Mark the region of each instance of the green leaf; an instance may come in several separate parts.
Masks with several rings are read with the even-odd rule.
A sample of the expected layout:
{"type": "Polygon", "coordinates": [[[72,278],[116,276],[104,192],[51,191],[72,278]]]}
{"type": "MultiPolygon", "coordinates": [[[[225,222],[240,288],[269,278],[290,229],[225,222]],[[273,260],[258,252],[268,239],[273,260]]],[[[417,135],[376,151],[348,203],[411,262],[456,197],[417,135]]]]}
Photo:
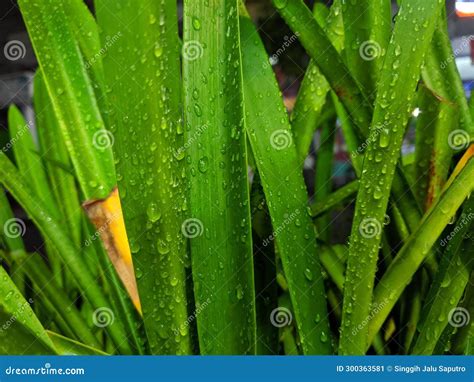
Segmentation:
{"type": "MultiPolygon", "coordinates": [[[[372,112],[372,105],[364,101],[364,97],[358,93],[355,87],[355,80],[351,78],[349,70],[344,64],[341,58],[335,61],[332,57],[336,54],[327,37],[321,34],[321,27],[308,15],[309,11],[300,0],[289,3],[285,1],[275,1],[280,12],[293,31],[298,34],[303,45],[312,58],[319,67],[344,105],[339,102],[333,92],[332,96],[337,113],[341,121],[345,139],[351,152],[351,158],[356,174],[360,174],[362,163],[362,154],[370,141],[378,138],[378,128],[376,134],[369,135],[367,131],[370,123],[372,112]],[[306,21],[303,28],[301,23],[296,21],[300,16],[306,21]],[[314,34],[318,34],[318,43],[314,43],[314,34]],[[344,99],[350,92],[350,100],[344,99]],[[337,91],[343,89],[342,93],[337,91]],[[344,87],[341,89],[341,82],[344,87]]],[[[402,213],[410,227],[414,229],[419,222],[420,214],[416,202],[412,197],[411,189],[406,187],[405,174],[398,167],[393,183],[394,187],[393,192],[402,213]]],[[[435,266],[430,257],[430,262],[434,270],[435,266]]],[[[337,37],[334,43],[337,47],[337,37]]]]}
{"type": "MultiPolygon", "coordinates": [[[[315,202],[323,200],[329,195],[330,195],[332,190],[333,166],[334,145],[336,133],[336,120],[334,119],[323,124],[320,133],[320,145],[317,151],[316,162],[315,188],[314,197],[315,202]]],[[[322,216],[317,223],[320,238],[325,241],[329,241],[331,230],[330,218],[327,216],[322,216]]]]}
{"type": "Polygon", "coordinates": [[[469,107],[471,115],[471,118],[474,119],[474,94],[471,94],[469,103],[469,107]]]}
{"type": "Polygon", "coordinates": [[[352,229],[344,295],[343,318],[339,349],[340,354],[364,354],[366,350],[368,326],[363,324],[369,314],[372,301],[372,295],[383,222],[404,134],[404,130],[412,111],[412,103],[419,77],[424,55],[427,50],[433,34],[442,4],[437,0],[416,0],[403,3],[398,14],[393,35],[387,53],[378,87],[376,103],[370,134],[378,134],[377,138],[370,140],[365,156],[352,229]],[[424,7],[423,13],[416,10],[420,7],[424,7]]]}
{"type": "Polygon", "coordinates": [[[61,210],[62,216],[76,245],[80,245],[81,237],[81,223],[83,214],[80,207],[79,193],[77,189],[74,176],[67,172],[64,168],[71,168],[70,158],[58,124],[51,100],[46,89],[41,71],[38,71],[35,76],[34,83],[34,105],[36,112],[36,126],[38,133],[40,145],[40,153],[44,161],[45,168],[48,176],[52,193],[47,193],[54,196],[56,203],[56,207],[61,210]]]}
{"type": "Polygon", "coordinates": [[[186,135],[190,188],[190,208],[186,225],[197,229],[190,240],[196,305],[201,311],[197,318],[197,324],[201,354],[254,354],[256,350],[256,328],[254,284],[246,153],[246,145],[242,104],[242,83],[237,0],[212,0],[205,2],[186,0],[184,4],[184,25],[183,68],[185,97],[186,135]]]}
{"type": "Polygon", "coordinates": [[[343,291],[345,266],[343,260],[339,259],[332,247],[325,247],[320,250],[319,257],[322,264],[339,291],[343,291]]]}
{"type": "MultiPolygon", "coordinates": [[[[451,331],[449,336],[448,339],[451,343],[450,351],[454,354],[474,355],[474,324],[471,318],[467,324],[456,329],[456,332],[453,336],[451,331]]],[[[474,305],[474,288],[470,287],[465,289],[465,293],[459,306],[469,312],[474,305]]],[[[469,278],[468,286],[472,286],[474,283],[474,273],[472,270],[469,278]]],[[[466,241],[467,249],[472,249],[472,243],[470,248],[469,246],[470,242],[466,241]]],[[[445,345],[441,338],[437,346],[445,345]]],[[[470,240],[472,240],[472,231],[470,235],[470,240]]],[[[446,346],[443,346],[442,350],[446,349],[446,346]]],[[[460,323],[457,319],[456,323],[460,323]]],[[[461,323],[464,323],[462,320],[461,323]]]]}
{"type": "Polygon", "coordinates": [[[66,294],[61,287],[56,281],[53,275],[40,256],[36,254],[31,255],[27,255],[22,240],[22,235],[17,235],[15,231],[11,231],[15,226],[19,229],[18,233],[26,233],[21,231],[23,224],[21,220],[15,219],[3,191],[3,186],[0,195],[0,227],[2,227],[0,234],[4,239],[10,252],[7,261],[10,267],[10,271],[12,278],[18,278],[17,273],[27,275],[32,285],[35,286],[34,290],[37,295],[47,300],[47,306],[52,308],[49,313],[58,316],[61,320],[67,326],[67,330],[79,338],[86,342],[96,346],[100,346],[97,340],[94,336],[78,311],[74,303],[66,294]]]}
{"type": "Polygon", "coordinates": [[[102,43],[106,52],[103,63],[108,92],[111,129],[115,138],[114,150],[117,158],[116,165],[121,201],[137,279],[147,335],[152,354],[188,354],[192,352],[188,323],[185,264],[189,262],[186,258],[186,243],[181,230],[184,220],[186,183],[185,172],[185,149],[181,116],[180,75],[176,4],[171,2],[128,1],[96,0],[98,20],[102,35],[102,43]],[[119,36],[113,43],[109,41],[110,36],[119,36]],[[125,51],[134,51],[134,55],[124,54],[125,51]]]}
{"type": "Polygon", "coordinates": [[[355,79],[351,75],[349,70],[321,26],[320,26],[302,0],[284,1],[286,0],[272,0],[275,6],[280,14],[293,31],[297,33],[302,44],[308,53],[317,65],[335,93],[336,93],[352,117],[354,121],[363,132],[367,131],[371,118],[371,112],[370,105],[365,98],[355,79]]]}
{"type": "Polygon", "coordinates": [[[23,177],[28,181],[30,185],[41,198],[51,213],[56,213],[56,205],[51,193],[45,192],[49,189],[49,185],[41,158],[37,155],[38,149],[33,139],[29,125],[31,122],[27,122],[17,107],[12,105],[8,111],[8,122],[11,142],[13,142],[13,151],[18,168],[23,177]]]}
{"type": "Polygon", "coordinates": [[[70,0],[64,2],[64,11],[71,29],[80,49],[88,75],[91,81],[96,98],[105,125],[108,129],[110,124],[108,120],[107,107],[107,90],[105,84],[102,60],[103,55],[107,50],[107,46],[116,42],[120,34],[107,37],[108,44],[102,49],[98,26],[94,17],[83,0],[70,0]]]}
{"type": "Polygon", "coordinates": [[[45,82],[54,107],[61,131],[74,165],[81,188],[87,200],[101,199],[108,196],[115,184],[115,178],[111,145],[112,138],[107,132],[95,97],[94,90],[86,69],[84,61],[65,14],[65,5],[52,0],[20,0],[19,5],[31,40],[44,77],[45,82]]]}
{"type": "MultiPolygon", "coordinates": [[[[7,235],[8,230],[6,228],[9,221],[14,218],[14,216],[7,198],[5,190],[3,187],[0,187],[0,235],[4,241],[4,243],[9,251],[13,253],[17,252],[21,254],[25,252],[25,248],[21,234],[22,230],[16,231],[16,228],[13,235],[7,235]]],[[[21,228],[21,226],[17,226],[17,228],[21,228]]]]}
{"type": "MultiPolygon", "coordinates": [[[[438,273],[426,297],[422,313],[422,320],[418,326],[419,334],[411,354],[426,355],[432,354],[443,331],[447,325],[457,324],[456,318],[451,318],[454,313],[463,316],[463,311],[456,312],[456,308],[468,283],[472,267],[473,246],[469,243],[462,244],[465,236],[474,226],[471,221],[474,217],[474,199],[469,199],[459,219],[449,235],[450,241],[446,250],[443,254],[438,273]]],[[[446,245],[442,240],[442,246],[446,245]]]]}
{"type": "Polygon", "coordinates": [[[449,144],[451,135],[458,123],[458,113],[454,106],[435,97],[429,90],[423,88],[419,90],[420,108],[423,111],[418,118],[416,129],[416,149],[415,153],[417,166],[415,166],[416,188],[416,194],[420,204],[426,210],[440,194],[442,187],[448,178],[449,166],[453,155],[453,151],[449,144]]]}
{"type": "Polygon", "coordinates": [[[268,204],[274,233],[267,239],[276,242],[289,288],[299,334],[305,354],[331,354],[332,348],[329,339],[329,326],[327,320],[327,311],[320,266],[315,255],[317,249],[313,225],[307,211],[307,192],[301,172],[296,170],[300,167],[287,116],[273,71],[267,63],[267,55],[258,34],[249,17],[243,16],[239,19],[243,56],[243,63],[245,122],[247,131],[268,204]],[[289,193],[293,198],[281,198],[281,192],[289,193]]]}
{"type": "MultiPolygon", "coordinates": [[[[64,263],[75,279],[83,294],[95,309],[110,309],[110,305],[94,278],[81,257],[77,255],[79,251],[74,245],[61,225],[49,212],[42,201],[35,196],[34,192],[18,172],[18,171],[8,159],[4,153],[0,153],[0,181],[11,193],[35,223],[45,238],[53,244],[60,255],[64,263]]],[[[121,323],[116,320],[106,328],[118,349],[123,353],[130,353],[131,351],[127,342],[123,340],[125,335],[124,330],[121,323]]]]}
{"type": "MultiPolygon", "coordinates": [[[[17,234],[11,235],[7,235],[8,230],[6,230],[7,224],[11,224],[15,222],[13,213],[6,195],[4,187],[0,186],[0,254],[0,259],[3,259],[9,267],[12,280],[23,295],[26,293],[26,279],[24,270],[18,265],[18,259],[25,253],[25,249],[22,236],[17,234]],[[3,246],[8,253],[1,251],[3,246]]],[[[15,227],[15,225],[11,225],[11,227],[15,227]]]]}
{"type": "Polygon", "coordinates": [[[52,277],[51,272],[38,254],[25,254],[20,262],[20,266],[24,268],[28,276],[34,283],[38,290],[37,293],[44,296],[51,304],[54,308],[55,312],[61,317],[78,339],[90,346],[100,347],[99,342],[75,307],[75,302],[70,299],[67,295],[55,281],[52,277]]]}
{"type": "Polygon", "coordinates": [[[334,208],[338,206],[348,199],[354,196],[357,192],[359,188],[359,181],[355,180],[345,185],[319,201],[314,202],[311,207],[311,214],[313,218],[317,218],[325,214],[334,208]]]}
{"type": "Polygon", "coordinates": [[[377,285],[374,293],[373,306],[378,307],[369,324],[369,342],[380,329],[396,302],[427,255],[430,249],[463,202],[474,189],[474,159],[471,158],[457,175],[452,176],[445,189],[437,201],[426,214],[417,230],[412,233],[409,239],[400,250],[396,257],[377,285]]]}
{"type": "Polygon", "coordinates": [[[346,1],[342,7],[344,23],[345,39],[345,56],[347,60],[347,64],[355,78],[361,86],[368,99],[374,100],[376,95],[376,86],[385,56],[391,33],[391,0],[362,0],[357,2],[351,1],[346,1]]]}
{"type": "MultiPolygon", "coordinates": [[[[333,59],[337,54],[329,39],[323,34],[320,26],[313,19],[301,0],[289,2],[274,0],[280,12],[293,31],[298,34],[301,42],[311,57],[318,66],[337,95],[342,100],[343,106],[332,93],[332,96],[338,115],[341,120],[345,139],[350,150],[352,162],[357,174],[361,172],[362,157],[357,154],[362,154],[368,143],[378,137],[378,133],[370,135],[368,133],[372,112],[372,104],[364,102],[364,98],[357,90],[354,79],[352,79],[349,70],[343,62],[342,58],[333,59]],[[301,20],[306,20],[303,28],[301,20]],[[319,36],[316,43],[314,35],[319,36]]],[[[413,227],[417,226],[420,216],[416,203],[411,196],[411,190],[406,188],[405,174],[398,168],[394,181],[394,195],[407,222],[413,227]]],[[[332,44],[338,47],[336,38],[332,44]]]]}
{"type": "Polygon", "coordinates": [[[2,266],[0,266],[0,321],[2,325],[0,328],[0,354],[6,355],[19,354],[54,354],[55,352],[53,344],[47,335],[43,327],[30,306],[34,301],[31,299],[27,301],[21,294],[12,281],[2,266]]]}
{"type": "MultiPolygon", "coordinates": [[[[29,126],[30,122],[26,121],[19,110],[14,106],[10,106],[8,113],[8,119],[11,142],[13,142],[13,151],[20,174],[27,180],[37,196],[41,198],[49,212],[57,219],[59,215],[57,211],[57,206],[51,193],[47,191],[50,189],[41,156],[37,155],[38,149],[33,139],[29,126]]],[[[61,265],[60,260],[56,254],[54,249],[49,242],[46,242],[46,247],[48,258],[52,265],[54,276],[59,283],[61,283],[61,265]]]]}
{"type": "MultiPolygon", "coordinates": [[[[300,160],[303,161],[306,156],[317,125],[320,120],[330,87],[328,83],[315,62],[311,60],[306,71],[305,76],[301,84],[291,117],[292,130],[300,160]]],[[[318,18],[324,20],[324,24],[326,32],[338,51],[341,51],[344,41],[344,33],[342,24],[341,1],[336,0],[331,7],[330,12],[326,19],[323,11],[318,18]]],[[[313,13],[317,14],[319,9],[326,9],[323,4],[316,3],[313,13]],[[322,7],[317,7],[318,4],[322,7]]]]}
{"type": "Polygon", "coordinates": [[[59,355],[67,356],[74,355],[89,355],[87,356],[110,355],[100,350],[89,346],[84,344],[50,331],[47,331],[48,336],[54,344],[55,348],[59,355]]]}
{"type": "Polygon", "coordinates": [[[417,185],[418,197],[425,209],[437,198],[446,179],[450,161],[453,152],[465,149],[469,142],[469,136],[467,132],[473,131],[472,121],[462,83],[455,62],[450,40],[447,34],[446,14],[443,9],[430,48],[426,55],[422,75],[425,87],[420,90],[421,108],[422,112],[418,119],[416,148],[417,170],[417,185]]]}
{"type": "Polygon", "coordinates": [[[64,12],[73,34],[81,50],[85,62],[85,66],[93,75],[93,79],[100,82],[96,85],[103,85],[103,70],[102,59],[103,51],[101,51],[101,44],[98,26],[94,17],[89,10],[86,4],[81,0],[69,0],[64,3],[64,12]]]}
{"type": "Polygon", "coordinates": [[[272,233],[272,228],[270,215],[258,172],[257,171],[252,182],[251,197],[251,205],[253,240],[254,265],[256,302],[257,334],[257,355],[279,355],[278,336],[279,329],[269,320],[273,310],[278,307],[278,285],[275,277],[276,271],[276,256],[274,243],[265,243],[268,245],[260,246],[272,233]]]}
{"type": "MultiPolygon", "coordinates": [[[[463,84],[456,64],[456,60],[452,58],[457,56],[453,50],[450,38],[448,32],[445,9],[443,9],[433,36],[430,55],[427,61],[431,66],[427,65],[424,71],[423,79],[429,88],[438,96],[450,103],[458,109],[460,126],[470,137],[471,142],[474,138],[474,127],[473,118],[471,115],[463,84]],[[439,82],[444,89],[440,89],[439,82]]],[[[461,139],[468,140],[465,136],[461,139]]]]}

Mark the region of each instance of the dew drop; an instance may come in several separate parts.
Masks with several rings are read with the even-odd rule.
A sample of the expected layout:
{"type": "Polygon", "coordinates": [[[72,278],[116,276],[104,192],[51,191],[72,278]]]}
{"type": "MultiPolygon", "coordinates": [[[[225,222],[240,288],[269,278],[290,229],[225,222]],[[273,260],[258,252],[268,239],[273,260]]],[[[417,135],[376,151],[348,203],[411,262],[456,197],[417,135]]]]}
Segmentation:
{"type": "Polygon", "coordinates": [[[161,218],[161,212],[159,209],[157,204],[153,202],[152,202],[148,205],[147,210],[147,215],[150,221],[153,223],[157,221],[161,218]]]}

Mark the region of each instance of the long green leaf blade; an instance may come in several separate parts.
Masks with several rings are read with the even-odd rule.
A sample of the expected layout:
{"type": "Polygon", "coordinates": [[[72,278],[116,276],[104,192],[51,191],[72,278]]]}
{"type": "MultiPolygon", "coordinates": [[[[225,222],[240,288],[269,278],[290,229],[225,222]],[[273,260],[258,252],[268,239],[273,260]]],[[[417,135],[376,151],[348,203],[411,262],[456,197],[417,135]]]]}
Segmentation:
{"type": "Polygon", "coordinates": [[[16,106],[12,105],[9,109],[8,114],[10,137],[13,142],[13,151],[18,168],[23,177],[28,180],[31,186],[42,199],[52,213],[56,212],[56,206],[52,194],[48,193],[49,186],[42,160],[38,152],[38,148],[34,141],[30,130],[29,125],[21,113],[16,106]]]}
{"type": "Polygon", "coordinates": [[[345,36],[345,56],[349,67],[355,78],[362,87],[367,97],[372,100],[375,100],[377,82],[391,34],[391,0],[363,0],[358,2],[350,1],[345,1],[342,8],[343,13],[345,36]]]}
{"type": "Polygon", "coordinates": [[[254,262],[255,287],[256,301],[257,345],[257,355],[275,355],[279,354],[279,328],[275,327],[269,319],[273,310],[278,307],[278,285],[275,276],[277,269],[275,262],[276,258],[275,247],[272,242],[263,246],[259,245],[272,234],[271,219],[261,182],[259,175],[257,171],[252,182],[251,197],[252,230],[253,234],[254,262]]]}
{"type": "Polygon", "coordinates": [[[393,35],[387,53],[378,87],[376,103],[371,129],[372,133],[378,130],[378,138],[369,142],[363,166],[352,229],[344,295],[343,318],[339,349],[340,354],[364,354],[366,350],[368,327],[362,323],[367,319],[370,310],[381,234],[381,226],[383,222],[404,134],[404,129],[412,111],[412,102],[420,74],[423,58],[431,40],[442,4],[437,0],[414,0],[403,3],[398,15],[393,35]],[[424,26],[421,32],[416,31],[420,25],[424,26]],[[421,7],[425,8],[423,12],[418,11],[421,7]],[[411,38],[416,33],[418,38],[411,38]]]}
{"type": "MultiPolygon", "coordinates": [[[[464,87],[456,64],[456,60],[452,59],[457,55],[453,52],[451,41],[449,37],[446,16],[446,11],[443,9],[441,18],[439,19],[437,28],[435,30],[432,43],[432,50],[438,62],[438,70],[430,72],[431,76],[435,72],[442,78],[446,88],[446,93],[449,97],[449,100],[455,104],[459,112],[460,125],[465,132],[469,137],[464,137],[464,141],[468,140],[472,141],[474,138],[474,120],[470,113],[468,101],[466,97],[464,87]]],[[[432,85],[428,80],[428,86],[432,85]]],[[[425,74],[424,78],[426,81],[427,77],[425,74]]],[[[435,87],[433,90],[436,91],[435,87]]]]}
{"type": "Polygon", "coordinates": [[[199,308],[208,302],[197,318],[201,354],[254,354],[256,341],[255,304],[246,151],[242,102],[242,84],[238,21],[237,0],[212,0],[205,2],[186,0],[184,4],[184,24],[183,67],[185,91],[186,141],[191,143],[188,150],[190,181],[190,201],[189,222],[197,226],[200,235],[190,239],[196,304],[199,308]]]}
{"type": "Polygon", "coordinates": [[[468,283],[472,267],[473,246],[469,242],[463,243],[466,233],[473,230],[474,224],[470,222],[474,217],[474,199],[469,199],[467,202],[462,214],[458,220],[454,229],[455,234],[443,256],[440,265],[440,269],[425,300],[426,302],[422,312],[422,320],[419,326],[419,334],[412,351],[412,354],[422,354],[427,355],[432,354],[440,337],[447,325],[452,323],[456,324],[449,315],[453,313],[461,298],[468,283]]]}
{"type": "Polygon", "coordinates": [[[61,130],[69,151],[83,192],[87,200],[101,199],[108,196],[115,184],[115,177],[111,145],[111,138],[107,133],[81,53],[65,14],[65,4],[51,0],[20,0],[19,5],[25,22],[38,60],[43,73],[46,86],[51,97],[61,130]]]}
{"type": "MultiPolygon", "coordinates": [[[[28,181],[31,187],[47,206],[48,211],[58,219],[57,206],[52,194],[47,190],[50,188],[43,163],[42,159],[38,152],[38,148],[34,141],[30,130],[29,125],[17,107],[12,105],[8,111],[8,117],[10,136],[13,143],[13,151],[18,168],[23,177],[28,181]]],[[[58,282],[61,283],[61,263],[50,243],[46,241],[46,247],[49,260],[52,266],[54,275],[58,282]]]]}
{"type": "MultiPolygon", "coordinates": [[[[414,274],[429,252],[429,250],[442,232],[463,202],[474,189],[474,159],[470,158],[457,176],[453,177],[445,190],[438,200],[426,214],[417,230],[411,234],[410,238],[401,249],[375,289],[373,305],[381,308],[372,317],[369,326],[369,342],[379,330],[405,288],[409,283],[414,274]]],[[[471,157],[473,151],[471,147],[471,157]]]]}
{"type": "MultiPolygon", "coordinates": [[[[299,155],[302,161],[306,157],[315,129],[320,118],[326,101],[327,95],[330,90],[330,86],[315,62],[312,59],[309,64],[299,90],[295,105],[291,115],[291,120],[292,130],[299,155]]],[[[342,24],[341,1],[337,0],[332,5],[327,18],[326,30],[332,42],[338,51],[342,49],[344,42],[344,33],[342,24]]],[[[325,9],[324,5],[316,3],[314,8],[313,13],[317,14],[319,9],[318,4],[325,9]]],[[[318,12],[322,14],[319,18],[324,19],[323,12],[318,12]]]]}
{"type": "Polygon", "coordinates": [[[454,130],[458,122],[457,110],[449,103],[441,102],[428,90],[424,88],[419,90],[420,107],[423,112],[418,118],[416,129],[416,149],[415,153],[416,161],[415,172],[416,180],[416,195],[420,204],[425,210],[437,199],[448,176],[450,162],[453,154],[453,150],[449,145],[450,140],[449,137],[454,130]]]}
{"type": "Polygon", "coordinates": [[[95,0],[103,44],[108,47],[103,63],[108,91],[111,129],[115,138],[114,150],[117,158],[116,167],[119,183],[119,188],[126,226],[135,267],[147,334],[151,351],[155,354],[189,354],[192,350],[187,322],[188,318],[185,268],[186,246],[181,229],[185,207],[184,151],[183,130],[180,112],[180,79],[176,4],[144,1],[133,1],[95,0]],[[121,35],[114,44],[108,43],[109,36],[121,35]],[[134,55],[124,54],[125,51],[135,51],[134,55]]]}
{"type": "Polygon", "coordinates": [[[329,354],[333,351],[329,339],[329,326],[327,320],[327,311],[320,265],[316,257],[315,235],[311,220],[307,212],[307,192],[299,165],[298,155],[293,140],[287,116],[273,71],[266,65],[267,55],[258,34],[249,17],[241,16],[240,27],[243,55],[243,68],[246,129],[249,137],[268,204],[274,232],[276,242],[289,288],[299,334],[305,354],[329,354]],[[278,196],[283,190],[293,196],[289,200],[278,196]]]}
{"type": "MultiPolygon", "coordinates": [[[[451,345],[450,349],[451,353],[455,354],[474,355],[474,324],[472,318],[466,325],[459,327],[453,337],[454,338],[448,337],[451,341],[451,345]]],[[[460,307],[468,311],[474,306],[474,288],[471,287],[466,289],[465,293],[461,302],[460,307]]],[[[472,270],[468,284],[470,286],[474,285],[474,273],[472,270]]],[[[438,343],[437,347],[444,344],[441,339],[438,343]]],[[[456,320],[456,326],[459,326],[459,321],[456,320]]],[[[443,346],[442,350],[446,349],[446,346],[443,346]]],[[[453,314],[459,312],[454,310],[453,314]]],[[[466,248],[470,250],[473,247],[469,248],[466,248]]],[[[464,313],[463,317],[465,317],[464,313]]]]}
{"type": "Polygon", "coordinates": [[[56,205],[60,210],[70,233],[70,237],[74,239],[75,244],[79,246],[81,239],[81,225],[83,213],[79,207],[80,203],[79,191],[77,190],[74,176],[64,169],[67,168],[72,168],[67,148],[61,136],[61,133],[49,95],[45,86],[42,73],[38,71],[35,76],[34,83],[34,104],[36,112],[36,126],[39,138],[41,156],[44,158],[45,169],[51,186],[51,190],[56,202],[56,205]]]}

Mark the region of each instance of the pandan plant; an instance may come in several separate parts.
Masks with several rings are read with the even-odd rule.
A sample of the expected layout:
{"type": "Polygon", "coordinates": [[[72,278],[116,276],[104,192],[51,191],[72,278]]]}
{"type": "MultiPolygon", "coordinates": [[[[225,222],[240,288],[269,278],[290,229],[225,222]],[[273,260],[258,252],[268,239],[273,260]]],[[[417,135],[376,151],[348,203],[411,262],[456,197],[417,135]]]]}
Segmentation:
{"type": "Polygon", "coordinates": [[[81,0],[18,0],[39,65],[34,81],[34,121],[28,121],[14,105],[8,112],[10,144],[0,152],[0,237],[2,264],[0,268],[0,354],[246,354],[473,354],[473,274],[472,270],[474,203],[470,196],[474,186],[474,101],[466,99],[447,31],[445,2],[440,0],[402,0],[393,16],[391,0],[334,1],[330,7],[318,2],[311,11],[302,0],[273,0],[273,7],[293,32],[277,52],[266,51],[260,33],[241,0],[184,0],[183,33],[179,34],[177,1],[95,0],[93,14],[81,0]],[[286,108],[271,64],[298,40],[311,58],[293,108],[286,108]],[[332,184],[335,137],[343,137],[355,178],[336,190],[332,184]],[[302,170],[315,134],[320,138],[315,153],[315,195],[309,195],[302,170]],[[342,244],[330,234],[341,230],[334,217],[342,213],[353,214],[350,234],[342,244]],[[30,220],[42,235],[44,246],[31,250],[22,240],[30,220]],[[416,126],[413,151],[401,150],[405,136],[416,126]],[[25,214],[15,218],[10,203],[15,199],[25,214]],[[416,119],[411,116],[415,109],[422,113],[416,119]],[[35,124],[37,137],[28,128],[35,124]]]}

